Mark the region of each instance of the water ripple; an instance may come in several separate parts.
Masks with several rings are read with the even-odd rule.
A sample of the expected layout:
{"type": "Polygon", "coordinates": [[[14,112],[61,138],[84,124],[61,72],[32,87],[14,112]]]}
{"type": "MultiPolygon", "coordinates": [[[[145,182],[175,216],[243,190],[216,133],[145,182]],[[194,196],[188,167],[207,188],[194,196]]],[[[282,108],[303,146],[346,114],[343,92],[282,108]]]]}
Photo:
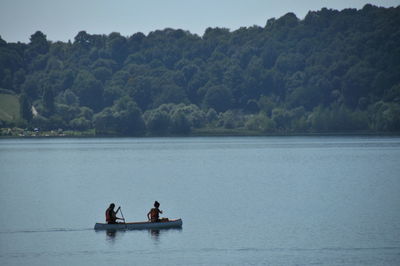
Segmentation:
{"type": "Polygon", "coordinates": [[[0,234],[9,234],[28,233],[39,233],[58,232],[69,232],[86,231],[93,230],[93,228],[49,228],[51,229],[46,229],[28,230],[18,230],[4,231],[0,231],[0,234]]]}

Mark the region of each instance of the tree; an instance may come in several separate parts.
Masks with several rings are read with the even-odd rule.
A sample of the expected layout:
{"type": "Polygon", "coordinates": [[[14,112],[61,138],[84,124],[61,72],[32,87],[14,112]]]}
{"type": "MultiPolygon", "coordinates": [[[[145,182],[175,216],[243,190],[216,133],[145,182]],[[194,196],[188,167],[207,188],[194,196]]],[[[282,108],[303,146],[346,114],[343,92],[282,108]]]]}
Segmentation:
{"type": "Polygon", "coordinates": [[[80,31],[74,38],[74,45],[76,45],[80,48],[84,48],[85,49],[89,48],[91,43],[90,44],[91,36],[85,31],[80,31]]]}
{"type": "Polygon", "coordinates": [[[22,94],[21,94],[19,98],[20,104],[20,111],[22,118],[29,122],[31,121],[33,117],[32,112],[32,107],[29,101],[28,96],[24,93],[22,94]]]}
{"type": "Polygon", "coordinates": [[[68,89],[58,95],[57,97],[57,101],[60,103],[73,106],[78,105],[79,101],[78,97],[75,94],[72,90],[68,89]]]}
{"type": "Polygon", "coordinates": [[[86,119],[83,117],[79,117],[74,119],[69,122],[69,127],[75,130],[86,130],[91,128],[92,126],[92,125],[91,121],[86,119]]]}
{"type": "Polygon", "coordinates": [[[224,86],[211,86],[207,91],[204,101],[205,105],[209,108],[213,108],[214,109],[218,112],[223,112],[227,110],[231,107],[233,100],[232,95],[229,89],[224,86]]]}
{"type": "Polygon", "coordinates": [[[117,62],[122,63],[125,58],[126,58],[127,54],[127,45],[126,47],[127,39],[122,36],[118,33],[114,32],[108,36],[107,41],[107,45],[111,55],[113,59],[117,62]]]}
{"type": "Polygon", "coordinates": [[[261,112],[262,113],[256,114],[258,115],[253,115],[246,121],[245,126],[247,129],[257,131],[264,133],[274,132],[276,126],[275,122],[268,117],[268,116],[261,112]]]}
{"type": "Polygon", "coordinates": [[[39,54],[46,54],[49,50],[50,45],[46,38],[46,35],[44,34],[40,31],[36,31],[30,38],[30,42],[29,46],[28,51],[31,55],[32,56],[36,56],[39,54]]]}
{"type": "MultiPolygon", "coordinates": [[[[81,110],[80,109],[78,106],[62,104],[57,104],[56,106],[56,110],[55,114],[56,114],[67,124],[72,120],[79,117],[80,115],[81,110]]],[[[53,114],[48,114],[48,116],[51,116],[53,114]]]]}
{"type": "Polygon", "coordinates": [[[368,118],[366,112],[356,111],[358,112],[351,112],[348,108],[343,105],[335,104],[328,108],[325,108],[321,106],[315,108],[311,116],[311,125],[313,130],[318,131],[344,131],[363,130],[368,129],[368,118]]]}
{"type": "Polygon", "coordinates": [[[154,100],[154,106],[158,106],[162,104],[173,103],[179,103],[186,102],[187,97],[185,92],[182,87],[177,86],[173,83],[168,83],[166,84],[160,84],[159,91],[160,91],[157,95],[154,100]]]}
{"type": "Polygon", "coordinates": [[[229,110],[223,113],[221,113],[220,117],[219,122],[223,127],[227,129],[231,129],[235,128],[237,124],[237,120],[234,112],[233,112],[229,110]]]}
{"type": "Polygon", "coordinates": [[[150,133],[157,135],[163,135],[167,133],[169,129],[170,125],[170,118],[167,112],[157,109],[155,109],[145,114],[145,117],[146,125],[150,133]]]}
{"type": "Polygon", "coordinates": [[[145,130],[145,124],[142,117],[142,113],[135,103],[130,98],[125,96],[120,99],[111,107],[106,108],[101,112],[94,116],[94,122],[96,130],[97,131],[102,134],[115,134],[133,136],[142,135],[145,130]]]}
{"type": "Polygon", "coordinates": [[[126,90],[127,90],[129,95],[134,99],[142,110],[146,110],[151,104],[152,84],[151,86],[152,79],[146,77],[142,77],[140,76],[137,78],[133,78],[129,79],[125,86],[126,90]]]}
{"type": "Polygon", "coordinates": [[[297,71],[301,71],[304,69],[305,61],[304,63],[305,59],[301,54],[282,54],[277,58],[276,65],[277,69],[284,73],[293,73],[297,71]]]}
{"type": "Polygon", "coordinates": [[[82,31],[77,34],[72,42],[50,42],[43,32],[38,31],[31,35],[29,43],[8,43],[0,38],[0,88],[25,95],[43,117],[35,117],[30,123],[42,124],[47,128],[52,128],[51,123],[77,128],[96,127],[97,131],[112,134],[135,134],[142,113],[151,134],[170,134],[179,123],[184,126],[187,122],[190,128],[217,127],[243,128],[246,120],[249,128],[260,128],[270,118],[275,130],[302,132],[309,130],[370,130],[397,131],[397,106],[400,102],[400,60],[399,39],[400,9],[366,5],[362,10],[348,9],[340,11],[325,9],[309,12],[303,20],[299,20],[292,12],[276,19],[269,19],[265,27],[243,27],[233,31],[222,28],[208,28],[202,37],[179,29],[156,30],[146,35],[139,33],[126,37],[114,32],[108,35],[92,34],[82,31]],[[82,107],[88,108],[92,111],[81,114],[82,107]],[[137,119],[134,127],[128,122],[137,119]]]}
{"type": "Polygon", "coordinates": [[[103,105],[103,88],[102,83],[95,79],[93,75],[86,71],[81,71],[77,76],[73,84],[73,90],[79,98],[79,101],[82,106],[86,106],[96,111],[99,111],[103,105]]]}
{"type": "Polygon", "coordinates": [[[290,112],[288,110],[280,108],[276,108],[272,110],[272,119],[276,125],[276,128],[279,130],[286,130],[290,128],[291,118],[290,112]]]}
{"type": "Polygon", "coordinates": [[[354,66],[347,72],[345,76],[343,92],[345,97],[345,101],[349,107],[356,107],[360,98],[371,88],[372,81],[375,75],[375,71],[364,62],[360,62],[354,66]]]}
{"type": "Polygon", "coordinates": [[[43,95],[42,97],[43,105],[45,109],[47,114],[53,114],[55,110],[55,106],[54,99],[55,98],[54,93],[52,88],[48,86],[47,85],[44,89],[43,95]]]}
{"type": "Polygon", "coordinates": [[[178,111],[173,114],[171,118],[171,129],[172,133],[181,134],[189,134],[191,130],[190,122],[188,118],[186,116],[183,111],[178,111]]]}
{"type": "Polygon", "coordinates": [[[106,107],[108,108],[103,109],[100,113],[96,114],[93,119],[94,123],[94,127],[96,131],[96,134],[106,134],[115,133],[115,126],[116,128],[115,122],[116,122],[114,117],[113,112],[111,107],[106,107]]]}
{"type": "Polygon", "coordinates": [[[113,115],[116,120],[116,131],[124,135],[142,135],[145,130],[145,124],[140,110],[137,106],[136,103],[132,101],[129,97],[124,97],[118,100],[114,106],[114,113],[113,115]]]}
{"type": "Polygon", "coordinates": [[[212,108],[209,108],[206,115],[207,122],[210,123],[214,122],[218,117],[218,115],[216,111],[212,108]]]}
{"type": "Polygon", "coordinates": [[[111,78],[112,74],[112,70],[108,69],[110,68],[102,67],[98,67],[93,71],[94,77],[98,80],[102,81],[103,83],[110,78],[111,78]]]}
{"type": "Polygon", "coordinates": [[[372,122],[372,126],[375,130],[382,131],[400,131],[400,104],[396,103],[387,103],[380,101],[370,106],[368,111],[370,114],[372,122]]]}

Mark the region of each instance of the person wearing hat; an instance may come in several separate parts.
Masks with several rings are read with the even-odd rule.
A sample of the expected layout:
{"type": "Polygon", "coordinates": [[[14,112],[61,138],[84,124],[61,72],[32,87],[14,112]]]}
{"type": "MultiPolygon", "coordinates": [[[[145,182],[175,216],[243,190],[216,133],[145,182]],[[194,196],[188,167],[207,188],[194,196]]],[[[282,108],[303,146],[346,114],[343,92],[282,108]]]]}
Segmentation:
{"type": "Polygon", "coordinates": [[[162,214],[162,212],[163,211],[159,210],[160,203],[157,201],[155,201],[154,204],[154,208],[151,209],[147,215],[147,218],[152,222],[160,222],[159,215],[160,214],[162,214]]]}
{"type": "Polygon", "coordinates": [[[123,219],[116,216],[119,210],[120,210],[120,206],[117,210],[118,211],[114,211],[115,206],[114,202],[113,204],[112,202],[106,211],[105,214],[106,218],[106,222],[109,224],[116,224],[117,219],[122,220],[124,220],[123,219]]]}

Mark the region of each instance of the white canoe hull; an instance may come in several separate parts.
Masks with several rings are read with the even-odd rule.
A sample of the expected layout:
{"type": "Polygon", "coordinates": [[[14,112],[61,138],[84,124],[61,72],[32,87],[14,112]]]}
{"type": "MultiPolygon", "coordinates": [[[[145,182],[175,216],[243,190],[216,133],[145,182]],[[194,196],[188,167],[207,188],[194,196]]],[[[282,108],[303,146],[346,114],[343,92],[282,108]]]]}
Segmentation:
{"type": "Polygon", "coordinates": [[[94,227],[95,230],[132,230],[153,229],[162,229],[177,228],[181,228],[182,226],[182,221],[181,219],[178,219],[174,220],[170,220],[166,222],[136,222],[126,223],[112,224],[100,223],[96,223],[94,227]]]}

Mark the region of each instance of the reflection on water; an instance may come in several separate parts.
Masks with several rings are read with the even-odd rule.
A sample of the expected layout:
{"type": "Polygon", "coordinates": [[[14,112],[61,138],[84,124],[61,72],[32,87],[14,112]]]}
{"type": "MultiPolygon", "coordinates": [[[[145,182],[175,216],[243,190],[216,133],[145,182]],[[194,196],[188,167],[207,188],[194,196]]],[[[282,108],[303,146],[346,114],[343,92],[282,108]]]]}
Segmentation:
{"type": "Polygon", "coordinates": [[[115,238],[116,234],[117,234],[117,230],[106,230],[106,233],[109,238],[115,238]]]}
{"type": "Polygon", "coordinates": [[[149,231],[152,239],[156,242],[154,243],[158,243],[160,240],[160,230],[150,229],[149,231]]]}
{"type": "Polygon", "coordinates": [[[103,234],[105,233],[106,238],[106,242],[111,243],[109,244],[113,244],[116,243],[119,239],[120,241],[122,237],[126,231],[124,230],[98,230],[100,231],[96,231],[96,233],[100,233],[103,234]]]}
{"type": "Polygon", "coordinates": [[[106,238],[107,242],[112,243],[110,244],[114,244],[116,239],[117,234],[118,234],[117,230],[106,230],[106,238]]]}
{"type": "MultiPolygon", "coordinates": [[[[113,244],[120,239],[121,239],[121,236],[130,231],[130,232],[137,231],[135,232],[140,232],[141,230],[107,230],[103,231],[97,231],[97,233],[104,233],[105,231],[106,237],[106,241],[112,244],[113,244]]],[[[173,232],[171,231],[177,232],[181,232],[183,228],[171,228],[167,229],[151,229],[147,230],[149,235],[151,238],[155,243],[159,243],[162,236],[168,232],[173,232]]]]}
{"type": "Polygon", "coordinates": [[[154,242],[156,244],[160,243],[160,241],[163,235],[166,235],[167,232],[181,232],[182,230],[182,228],[169,228],[165,229],[152,229],[148,230],[149,234],[154,242]]]}

